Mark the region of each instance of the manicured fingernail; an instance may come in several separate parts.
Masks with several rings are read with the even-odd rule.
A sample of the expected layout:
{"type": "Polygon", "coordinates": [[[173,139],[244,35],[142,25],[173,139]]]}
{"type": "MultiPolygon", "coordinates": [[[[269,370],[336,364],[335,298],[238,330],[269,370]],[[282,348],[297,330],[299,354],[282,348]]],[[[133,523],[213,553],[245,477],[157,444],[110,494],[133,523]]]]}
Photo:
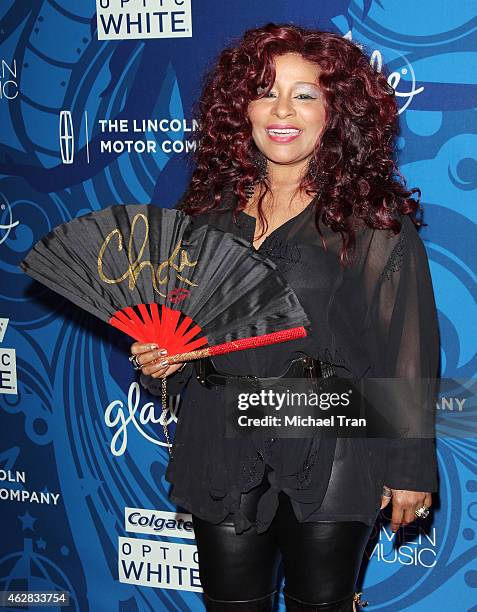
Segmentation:
{"type": "Polygon", "coordinates": [[[150,348],[149,346],[150,350],[151,350],[159,348],[159,345],[157,344],[150,344],[150,348]]]}
{"type": "Polygon", "coordinates": [[[160,366],[162,367],[170,365],[169,364],[167,360],[163,360],[165,361],[160,362],[160,366]]]}
{"type": "Polygon", "coordinates": [[[168,352],[167,349],[163,349],[158,353],[161,355],[167,355],[168,352]]]}

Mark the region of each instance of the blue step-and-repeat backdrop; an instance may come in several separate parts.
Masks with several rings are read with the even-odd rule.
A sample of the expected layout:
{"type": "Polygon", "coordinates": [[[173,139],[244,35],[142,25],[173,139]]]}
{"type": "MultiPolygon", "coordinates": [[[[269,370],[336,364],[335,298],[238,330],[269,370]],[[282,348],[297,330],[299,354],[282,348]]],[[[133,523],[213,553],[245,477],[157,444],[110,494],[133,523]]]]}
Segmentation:
{"type": "MultiPolygon", "coordinates": [[[[159,398],[145,394],[127,360],[129,339],[24,276],[16,265],[37,240],[60,223],[116,203],[152,203],[171,207],[183,193],[190,171],[197,130],[191,115],[204,72],[218,52],[246,29],[270,22],[289,22],[337,32],[364,45],[378,68],[385,65],[400,105],[401,132],[398,142],[400,167],[410,186],[420,186],[427,225],[421,232],[430,259],[442,339],[442,376],[469,380],[476,376],[476,288],[477,88],[477,5],[475,0],[300,0],[228,0],[2,0],[0,6],[0,253],[1,278],[0,343],[0,590],[61,590],[70,592],[70,609],[85,611],[203,610],[195,544],[189,513],[170,504],[164,473],[168,458],[161,427],[159,398]]],[[[378,519],[364,559],[361,588],[371,610],[477,611],[477,439],[448,435],[438,438],[441,489],[429,523],[412,524],[394,534],[389,528],[389,509],[378,519]]],[[[177,398],[172,398],[170,424],[172,432],[177,418],[177,398]]]]}

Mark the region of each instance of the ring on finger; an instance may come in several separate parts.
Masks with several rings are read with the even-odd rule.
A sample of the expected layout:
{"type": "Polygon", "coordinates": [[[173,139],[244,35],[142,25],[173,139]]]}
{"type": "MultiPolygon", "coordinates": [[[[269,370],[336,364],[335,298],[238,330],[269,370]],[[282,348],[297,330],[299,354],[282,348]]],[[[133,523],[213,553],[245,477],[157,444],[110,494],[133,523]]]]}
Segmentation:
{"type": "Polygon", "coordinates": [[[136,370],[140,370],[142,367],[138,360],[138,356],[136,355],[130,355],[129,360],[132,364],[134,369],[136,370]]]}
{"type": "Polygon", "coordinates": [[[155,359],[147,364],[149,366],[153,366],[154,368],[153,372],[156,372],[164,368],[166,368],[170,365],[168,361],[167,360],[160,357],[155,359]]]}
{"type": "Polygon", "coordinates": [[[429,515],[430,511],[428,506],[424,505],[421,506],[414,511],[415,516],[418,518],[425,518],[429,515]]]}

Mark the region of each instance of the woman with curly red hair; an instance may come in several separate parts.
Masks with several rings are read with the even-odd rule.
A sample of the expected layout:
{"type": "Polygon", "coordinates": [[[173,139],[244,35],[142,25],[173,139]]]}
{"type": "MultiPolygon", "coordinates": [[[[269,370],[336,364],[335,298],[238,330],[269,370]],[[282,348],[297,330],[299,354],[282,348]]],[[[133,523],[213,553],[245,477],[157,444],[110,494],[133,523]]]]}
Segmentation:
{"type": "MultiPolygon", "coordinates": [[[[173,485],[169,498],[192,513],[199,556],[199,569],[207,610],[272,610],[277,589],[279,562],[283,562],[286,610],[350,611],[361,601],[355,589],[363,552],[380,509],[392,501],[392,531],[428,513],[438,483],[434,437],[405,438],[314,437],[302,439],[260,437],[235,439],[225,438],[225,384],[233,377],[325,377],[331,372],[341,377],[436,379],[438,371],[439,341],[436,310],[426,252],[416,230],[419,203],[410,197],[419,189],[407,190],[393,158],[394,139],[398,129],[398,111],[393,89],[356,44],[335,34],[288,25],[271,25],[247,31],[237,45],[223,51],[206,79],[199,107],[200,139],[191,183],[179,206],[193,217],[194,224],[208,223],[240,236],[274,263],[297,294],[311,322],[311,332],[305,339],[181,365],[166,366],[161,348],[134,342],[131,348],[142,368],[141,383],[153,393],[160,393],[160,378],[168,376],[170,391],[185,391],[166,477],[173,485]]],[[[432,410],[434,387],[415,410],[432,410]]],[[[391,397],[393,410],[398,410],[409,398],[391,397]]]]}

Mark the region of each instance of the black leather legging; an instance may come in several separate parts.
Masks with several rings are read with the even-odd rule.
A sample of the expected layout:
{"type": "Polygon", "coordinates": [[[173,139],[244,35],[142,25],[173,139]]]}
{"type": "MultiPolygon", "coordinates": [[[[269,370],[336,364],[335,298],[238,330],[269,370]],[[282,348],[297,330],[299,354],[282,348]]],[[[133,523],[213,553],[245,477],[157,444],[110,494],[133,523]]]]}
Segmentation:
{"type": "MultiPolygon", "coordinates": [[[[357,577],[364,552],[372,527],[358,521],[332,522],[326,521],[302,523],[297,521],[288,496],[280,491],[277,514],[266,532],[257,535],[254,527],[237,536],[230,516],[217,526],[192,515],[199,558],[199,571],[207,611],[241,610],[251,612],[272,610],[274,597],[277,590],[279,564],[282,559],[285,580],[284,593],[287,610],[317,610],[329,612],[351,612],[353,608],[352,601],[357,577]]],[[[246,515],[253,521],[257,501],[267,486],[264,481],[261,485],[246,494],[242,494],[241,505],[246,515]]]]}

